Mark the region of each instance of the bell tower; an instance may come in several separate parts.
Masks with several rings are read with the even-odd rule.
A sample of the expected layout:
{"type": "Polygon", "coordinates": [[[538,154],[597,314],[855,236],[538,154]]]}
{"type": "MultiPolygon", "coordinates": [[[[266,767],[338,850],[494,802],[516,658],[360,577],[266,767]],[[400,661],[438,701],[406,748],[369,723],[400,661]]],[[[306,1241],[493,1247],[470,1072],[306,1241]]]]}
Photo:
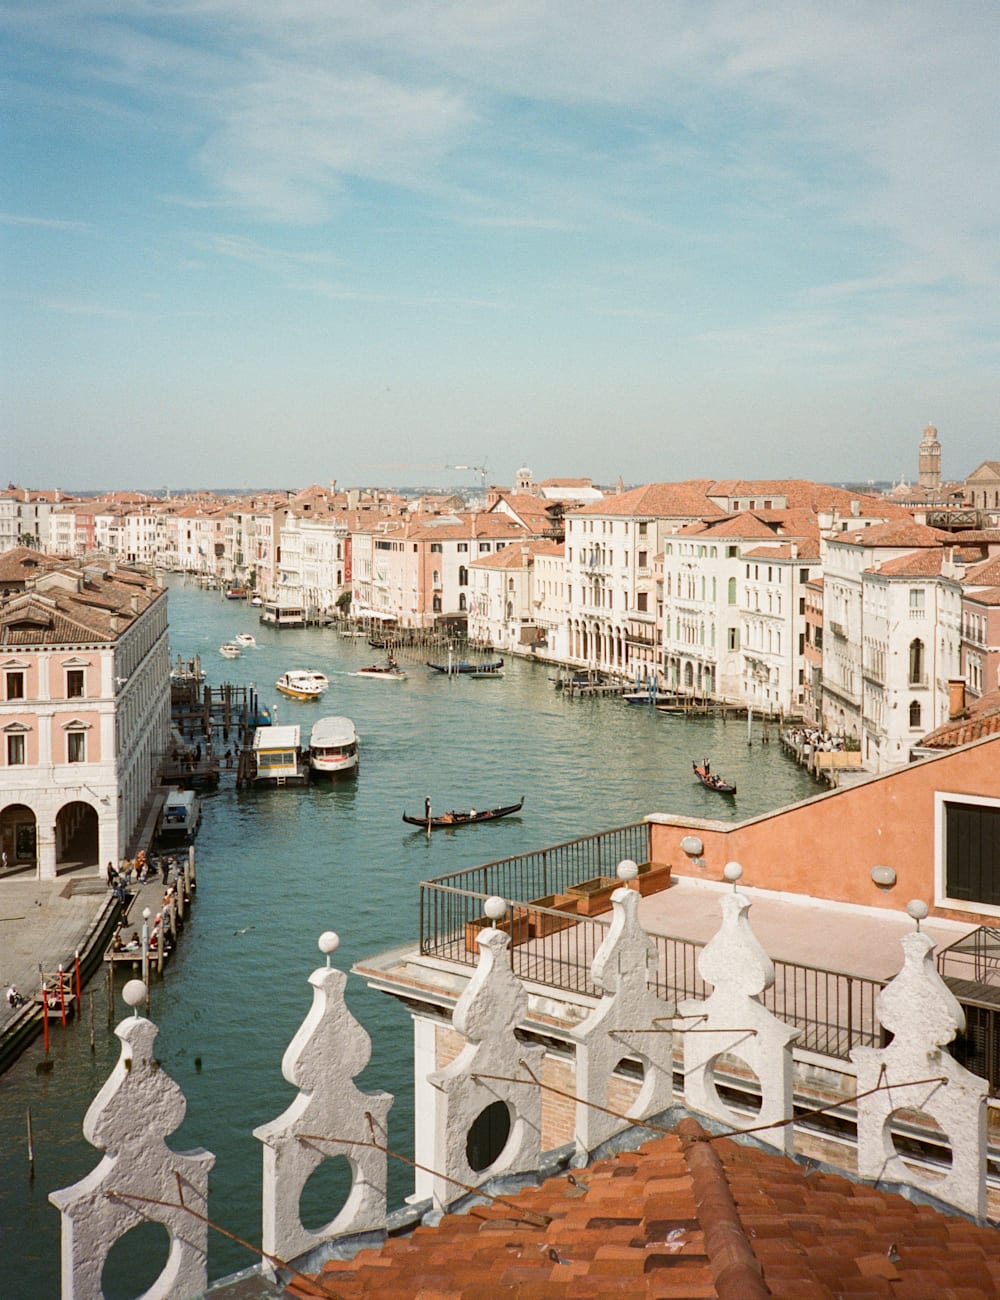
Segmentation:
{"type": "Polygon", "coordinates": [[[938,438],[938,429],[929,423],[924,430],[918,453],[918,482],[922,488],[937,490],[941,488],[941,448],[938,438]]]}

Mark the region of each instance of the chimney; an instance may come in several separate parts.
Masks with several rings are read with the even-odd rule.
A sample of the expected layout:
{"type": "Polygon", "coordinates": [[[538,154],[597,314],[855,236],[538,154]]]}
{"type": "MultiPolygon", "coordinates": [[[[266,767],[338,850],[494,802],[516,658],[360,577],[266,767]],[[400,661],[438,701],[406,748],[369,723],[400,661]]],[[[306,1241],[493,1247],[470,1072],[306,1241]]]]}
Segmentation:
{"type": "Polygon", "coordinates": [[[850,512],[853,517],[860,517],[860,508],[861,504],[859,499],[852,499],[850,502],[850,512]]]}
{"type": "Polygon", "coordinates": [[[954,720],[965,716],[966,712],[965,690],[966,686],[964,678],[949,679],[949,719],[954,720]]]}

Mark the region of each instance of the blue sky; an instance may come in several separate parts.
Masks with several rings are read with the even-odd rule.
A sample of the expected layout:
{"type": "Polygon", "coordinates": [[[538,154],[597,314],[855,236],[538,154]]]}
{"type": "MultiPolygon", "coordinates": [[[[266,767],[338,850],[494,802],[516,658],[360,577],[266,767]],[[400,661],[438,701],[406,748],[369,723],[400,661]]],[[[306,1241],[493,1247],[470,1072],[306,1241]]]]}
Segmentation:
{"type": "Polygon", "coordinates": [[[547,0],[409,0],[10,0],[0,8],[4,108],[0,139],[0,411],[4,477],[29,486],[294,485],[335,478],[342,484],[469,481],[445,465],[486,463],[491,480],[509,482],[517,465],[604,482],[703,477],[913,478],[924,423],[940,427],[945,475],[962,478],[985,458],[999,458],[1000,293],[1000,8],[991,0],[873,4],[547,0]]]}

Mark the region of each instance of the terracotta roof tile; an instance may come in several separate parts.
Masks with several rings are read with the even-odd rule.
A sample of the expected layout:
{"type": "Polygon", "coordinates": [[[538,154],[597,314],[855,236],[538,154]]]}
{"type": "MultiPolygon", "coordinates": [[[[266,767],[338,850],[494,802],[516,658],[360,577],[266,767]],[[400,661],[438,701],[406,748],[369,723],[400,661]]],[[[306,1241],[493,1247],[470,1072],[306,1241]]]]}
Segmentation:
{"type": "Polygon", "coordinates": [[[576,1185],[555,1177],[510,1198],[511,1204],[552,1216],[544,1229],[517,1219],[509,1204],[480,1205],[463,1215],[444,1215],[439,1224],[323,1267],[321,1281],[338,1295],[485,1299],[515,1295],[521,1300],[620,1295],[658,1297],[662,1300],[749,1300],[770,1295],[797,1300],[833,1300],[837,1297],[978,1300],[1000,1296],[1000,1239],[996,1231],[821,1170],[811,1174],[780,1155],[728,1139],[711,1140],[694,1120],[685,1119],[670,1133],[633,1152],[589,1166],[576,1185]]]}

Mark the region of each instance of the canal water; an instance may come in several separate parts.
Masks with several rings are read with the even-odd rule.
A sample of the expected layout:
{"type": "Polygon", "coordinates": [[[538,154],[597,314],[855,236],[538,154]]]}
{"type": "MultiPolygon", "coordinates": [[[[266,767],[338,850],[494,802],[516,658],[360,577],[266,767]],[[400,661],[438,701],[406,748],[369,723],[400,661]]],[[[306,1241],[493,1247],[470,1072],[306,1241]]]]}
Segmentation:
{"type": "MultiPolygon", "coordinates": [[[[746,721],[671,717],[613,698],[570,698],[552,685],[555,668],[509,659],[502,680],[444,678],[415,658],[403,658],[408,679],[396,684],[351,676],[380,653],[327,629],[275,630],[259,625],[255,610],[178,579],[169,584],[171,655],[200,655],[210,683],[253,683],[280,723],[299,722],[305,744],[312,721],[328,713],[351,716],[361,737],[361,768],[353,781],[267,791],[237,791],[229,774],[219,791],[206,797],[197,848],[199,891],[192,918],[162,981],[153,983],[150,1016],[159,1027],[157,1056],[188,1097],[187,1118],[167,1142],[178,1151],[204,1146],[218,1157],[211,1179],[209,1217],[231,1232],[259,1243],[261,1147],[250,1131],[280,1113],[296,1094],[281,1076],[281,1055],[312,1002],[307,976],[322,961],[315,942],[321,930],[334,929],[342,939],[335,961],[345,970],[357,959],[416,938],[419,880],[639,820],[652,811],[741,820],[818,792],[811,779],[773,744],[763,745],[759,723],[748,748],[746,721]],[[421,812],[426,794],[438,810],[526,801],[520,817],[427,836],[402,824],[402,811],[421,812]],[[300,703],[279,697],[273,683],[288,668],[324,670],[331,685],[320,703],[300,703]],[[704,790],[693,778],[690,760],[704,757],[740,790],[735,803],[704,790]],[[259,643],[236,660],[222,659],[217,647],[240,631],[252,631],[259,643]]],[[[0,1297],[58,1296],[59,1218],[46,1195],[88,1173],[102,1157],[81,1135],[83,1114],[119,1056],[119,1043],[107,1026],[105,984],[92,981],[98,1026],[94,1053],[85,1023],[55,1034],[47,1062],[39,1040],[0,1080],[0,1297]],[[34,1127],[35,1176],[29,1179],[24,1117],[30,1105],[34,1127]]],[[[350,979],[348,1003],[373,1039],[372,1060],[358,1085],[391,1091],[390,1144],[401,1153],[412,1152],[412,1055],[409,1017],[398,1003],[350,979]]],[[[105,1274],[108,1296],[136,1295],[153,1278],[163,1257],[154,1241],[143,1273],[125,1250],[116,1252],[105,1274]]],[[[212,1231],[209,1274],[213,1279],[256,1262],[245,1248],[212,1231]]],[[[390,1159],[392,1204],[412,1190],[412,1171],[390,1159]]],[[[114,1022],[127,1011],[118,998],[114,1022]]]]}

